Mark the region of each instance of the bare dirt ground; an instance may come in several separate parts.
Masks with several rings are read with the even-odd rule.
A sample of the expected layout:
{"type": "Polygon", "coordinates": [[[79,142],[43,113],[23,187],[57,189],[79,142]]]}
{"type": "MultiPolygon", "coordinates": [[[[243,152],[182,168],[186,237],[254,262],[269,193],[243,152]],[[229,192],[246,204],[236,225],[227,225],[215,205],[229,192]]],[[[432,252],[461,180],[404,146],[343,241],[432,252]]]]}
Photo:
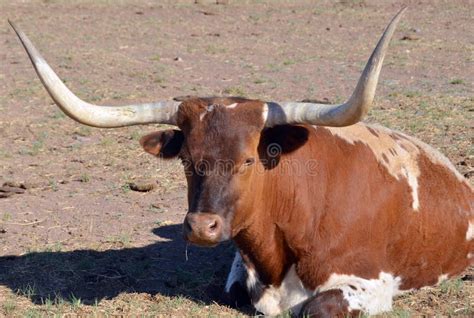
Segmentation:
{"type": "MultiPolygon", "coordinates": [[[[268,100],[326,99],[332,102],[341,101],[350,94],[366,60],[386,24],[402,5],[395,1],[232,1],[227,5],[196,5],[189,1],[44,1],[0,1],[0,182],[26,189],[0,200],[0,316],[92,315],[199,316],[240,316],[254,313],[248,308],[237,310],[223,306],[220,297],[233,249],[230,243],[215,249],[188,247],[181,237],[181,223],[186,211],[185,182],[180,166],[176,161],[163,162],[144,154],[138,143],[139,137],[161,127],[155,126],[102,130],[81,126],[63,115],[47,95],[7,21],[12,19],[26,32],[70,88],[85,100],[106,105],[167,99],[182,95],[240,95],[268,100]],[[155,191],[141,193],[131,190],[130,182],[156,182],[155,191]]],[[[410,6],[398,29],[386,60],[374,107],[368,119],[414,135],[440,149],[468,177],[473,176],[474,42],[472,1],[423,1],[403,1],[410,6]]],[[[439,286],[407,294],[398,299],[390,316],[447,315],[474,316],[474,272],[472,268],[461,276],[439,286]]]]}

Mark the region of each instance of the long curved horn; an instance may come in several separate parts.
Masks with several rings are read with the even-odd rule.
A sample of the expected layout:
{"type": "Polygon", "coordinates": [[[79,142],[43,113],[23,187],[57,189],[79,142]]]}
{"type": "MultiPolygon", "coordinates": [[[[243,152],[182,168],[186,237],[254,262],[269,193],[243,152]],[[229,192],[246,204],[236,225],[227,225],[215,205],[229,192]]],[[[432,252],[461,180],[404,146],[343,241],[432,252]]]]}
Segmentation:
{"type": "Polygon", "coordinates": [[[62,110],[66,114],[73,119],[83,124],[96,127],[105,128],[110,128],[127,126],[140,124],[157,123],[176,125],[176,116],[178,107],[180,103],[173,101],[163,101],[151,103],[122,106],[100,106],[91,104],[84,101],[79,98],[71,92],[47,63],[29,39],[13,22],[8,21],[16,33],[29,56],[36,71],[43,84],[50,95],[55,102],[62,110]]]}
{"type": "Polygon", "coordinates": [[[401,9],[388,25],[369,59],[354,91],[348,101],[342,104],[336,105],[317,104],[313,103],[285,102],[280,103],[276,102],[271,102],[267,103],[267,113],[265,126],[270,127],[282,124],[307,124],[338,127],[351,125],[360,121],[367,113],[372,104],[374,97],[382,64],[391,38],[402,15],[407,7],[401,9]]]}

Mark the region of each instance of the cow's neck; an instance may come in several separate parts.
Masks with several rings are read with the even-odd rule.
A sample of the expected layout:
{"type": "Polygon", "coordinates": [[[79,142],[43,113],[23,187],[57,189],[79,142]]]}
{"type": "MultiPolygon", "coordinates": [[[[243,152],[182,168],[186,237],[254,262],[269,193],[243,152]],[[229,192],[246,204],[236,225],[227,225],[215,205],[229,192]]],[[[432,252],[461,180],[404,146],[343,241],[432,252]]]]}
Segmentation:
{"type": "Polygon", "coordinates": [[[267,172],[252,182],[254,189],[261,189],[262,193],[253,192],[246,201],[246,206],[242,208],[248,211],[248,220],[242,222],[246,225],[235,238],[235,242],[241,251],[245,260],[246,255],[259,275],[262,282],[266,284],[279,285],[290,267],[295,264],[299,267],[304,266],[303,261],[304,255],[315,252],[306,250],[324,244],[321,237],[314,235],[314,230],[318,228],[323,207],[314,204],[314,202],[322,202],[327,191],[327,175],[319,172],[326,169],[317,169],[326,162],[325,152],[320,146],[316,152],[314,148],[315,142],[285,158],[290,165],[280,162],[281,166],[267,172]],[[315,160],[315,167],[309,166],[302,158],[311,158],[315,160]],[[316,169],[309,173],[303,169],[316,169]],[[289,167],[293,167],[295,171],[288,171],[289,167]],[[309,247],[307,242],[311,242],[315,244],[309,247]],[[303,166],[297,166],[302,162],[303,166]]]}
{"type": "Polygon", "coordinates": [[[291,214],[302,211],[295,206],[300,204],[295,198],[295,185],[290,185],[291,181],[285,183],[285,189],[278,189],[278,203],[269,199],[276,194],[270,192],[270,188],[276,190],[275,186],[277,187],[282,185],[271,185],[271,178],[266,178],[266,185],[260,189],[265,189],[261,195],[254,194],[255,201],[249,201],[248,205],[245,209],[252,211],[249,218],[244,227],[235,238],[235,242],[241,251],[242,255],[248,266],[254,267],[260,279],[264,284],[269,285],[279,286],[291,265],[297,263],[298,259],[293,248],[293,238],[285,236],[288,232],[288,227],[296,229],[301,226],[301,218],[291,214]]]}
{"type": "Polygon", "coordinates": [[[294,262],[294,256],[287,244],[286,240],[278,226],[270,222],[265,224],[258,222],[260,225],[256,223],[244,229],[235,237],[235,241],[247,266],[255,270],[261,282],[266,285],[270,285],[279,286],[289,268],[294,262]]]}

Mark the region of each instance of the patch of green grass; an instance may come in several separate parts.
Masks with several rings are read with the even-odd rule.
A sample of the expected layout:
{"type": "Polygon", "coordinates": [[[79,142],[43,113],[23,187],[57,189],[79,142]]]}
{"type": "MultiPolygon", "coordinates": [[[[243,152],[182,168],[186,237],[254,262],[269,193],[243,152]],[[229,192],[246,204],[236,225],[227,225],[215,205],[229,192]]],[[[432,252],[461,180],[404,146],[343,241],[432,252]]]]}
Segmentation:
{"type": "Polygon", "coordinates": [[[445,281],[442,282],[439,287],[441,293],[451,295],[456,295],[462,292],[463,286],[464,285],[463,281],[459,278],[455,279],[453,279],[445,281]]]}
{"type": "MultiPolygon", "coordinates": [[[[165,83],[166,79],[160,76],[158,76],[154,78],[153,82],[158,84],[162,84],[165,83]]],[[[164,84],[163,86],[165,86],[164,84]]]]}
{"type": "Polygon", "coordinates": [[[227,52],[227,48],[223,47],[221,47],[214,45],[210,44],[205,47],[205,52],[209,54],[215,55],[216,54],[225,53],[227,52]]]}
{"type": "Polygon", "coordinates": [[[63,311],[64,307],[67,306],[67,301],[60,295],[56,294],[55,297],[54,302],[54,306],[60,310],[61,311],[63,311]]]}
{"type": "Polygon", "coordinates": [[[86,183],[90,181],[90,177],[87,173],[83,173],[83,175],[82,173],[79,179],[80,182],[82,182],[86,183]]]}
{"type": "Polygon", "coordinates": [[[11,299],[6,299],[2,304],[2,308],[6,315],[8,316],[12,314],[16,309],[17,307],[15,301],[11,299]]]}
{"type": "Polygon", "coordinates": [[[256,84],[263,84],[267,82],[267,80],[262,78],[258,78],[254,80],[253,83],[256,84]]]}
{"type": "Polygon", "coordinates": [[[62,243],[61,242],[57,242],[49,246],[47,246],[44,250],[44,252],[58,252],[62,251],[63,247],[62,243]]]}
{"type": "Polygon", "coordinates": [[[342,5],[355,6],[361,6],[365,5],[365,0],[341,0],[338,2],[342,5]]]}
{"type": "Polygon", "coordinates": [[[107,240],[107,242],[112,243],[119,243],[125,246],[126,246],[130,245],[131,241],[131,238],[129,234],[123,233],[118,235],[109,237],[107,240]]]}
{"type": "Polygon", "coordinates": [[[92,93],[86,94],[88,95],[87,98],[90,102],[96,102],[104,99],[105,97],[105,93],[97,90],[92,93]]]}
{"type": "Polygon", "coordinates": [[[32,143],[30,148],[23,148],[18,152],[22,155],[26,155],[35,156],[39,154],[40,152],[44,147],[44,142],[47,138],[48,136],[48,132],[44,131],[43,131],[39,133],[39,135],[36,140],[32,143]]]}
{"type": "Polygon", "coordinates": [[[31,150],[29,154],[33,156],[36,156],[40,151],[43,148],[44,144],[43,140],[37,140],[33,142],[31,150]]]}
{"type": "Polygon", "coordinates": [[[285,60],[284,60],[282,64],[285,66],[287,66],[291,65],[296,64],[296,61],[292,59],[287,59],[285,60]]]}
{"type": "Polygon", "coordinates": [[[158,54],[156,54],[149,59],[152,61],[159,61],[161,60],[161,56],[158,54]]]}
{"type": "Polygon", "coordinates": [[[22,316],[25,318],[38,318],[43,317],[43,314],[36,308],[32,307],[30,308],[29,308],[24,311],[22,316]]]}
{"type": "Polygon", "coordinates": [[[9,151],[5,150],[0,148],[0,157],[7,158],[11,158],[11,155],[9,151]]]}
{"type": "Polygon", "coordinates": [[[452,79],[449,83],[453,85],[465,84],[464,83],[466,82],[462,79],[456,78],[457,79],[452,79]]]}
{"type": "Polygon", "coordinates": [[[130,135],[130,139],[133,140],[137,141],[138,140],[141,138],[142,134],[141,132],[137,131],[133,131],[130,135]]]}
{"type": "Polygon", "coordinates": [[[46,310],[50,311],[54,305],[54,301],[49,297],[45,298],[41,298],[41,301],[42,305],[46,307],[46,310]]]}
{"type": "Polygon", "coordinates": [[[82,300],[74,295],[72,292],[70,298],[71,305],[73,310],[77,310],[82,304],[82,300]]]}
{"type": "Polygon", "coordinates": [[[101,141],[101,143],[100,141],[101,146],[107,147],[113,145],[115,140],[110,137],[104,137],[101,141]]]}
{"type": "Polygon", "coordinates": [[[415,119],[410,120],[412,121],[407,122],[406,127],[411,133],[415,134],[425,129],[424,124],[424,123],[415,119]]]}
{"type": "Polygon", "coordinates": [[[87,137],[91,135],[92,133],[91,127],[81,126],[74,131],[75,133],[76,134],[83,137],[87,137]]]}
{"type": "Polygon", "coordinates": [[[110,96],[112,99],[119,100],[126,99],[128,96],[128,94],[118,93],[119,92],[115,92],[110,95],[110,96]]]}
{"type": "Polygon", "coordinates": [[[52,179],[48,181],[49,186],[54,192],[58,191],[59,187],[58,189],[58,184],[54,179],[53,181],[52,179]]]}
{"type": "Polygon", "coordinates": [[[2,221],[4,222],[8,222],[10,219],[11,221],[12,215],[8,212],[4,212],[2,217],[2,221]]]}
{"type": "Polygon", "coordinates": [[[274,63],[270,63],[265,67],[267,67],[269,71],[274,72],[279,72],[277,71],[281,70],[282,66],[280,64],[274,63]]]}
{"type": "Polygon", "coordinates": [[[176,297],[172,298],[171,297],[169,302],[171,306],[176,308],[184,305],[189,301],[185,296],[179,295],[176,297]]]}
{"type": "Polygon", "coordinates": [[[22,155],[27,155],[34,156],[38,155],[43,146],[44,145],[42,141],[41,141],[38,140],[33,142],[31,148],[24,148],[20,149],[19,154],[22,155]]]}
{"type": "Polygon", "coordinates": [[[121,189],[123,193],[127,193],[131,191],[130,184],[128,183],[126,183],[122,185],[121,188],[121,189]]]}
{"type": "Polygon", "coordinates": [[[389,313],[390,315],[390,317],[405,318],[410,318],[412,316],[410,312],[406,310],[402,309],[395,309],[389,313]]]}
{"type": "Polygon", "coordinates": [[[20,98],[25,99],[29,97],[33,96],[37,93],[38,89],[38,87],[29,85],[28,86],[19,88],[16,88],[8,94],[12,98],[20,98]]]}
{"type": "Polygon", "coordinates": [[[231,86],[233,87],[229,87],[223,90],[223,92],[225,95],[234,96],[245,96],[246,94],[245,90],[242,88],[238,86],[231,86]]]}
{"type": "Polygon", "coordinates": [[[421,93],[417,91],[407,91],[406,93],[405,91],[405,96],[409,98],[420,97],[421,95],[421,93]]]}
{"type": "Polygon", "coordinates": [[[55,110],[53,114],[52,113],[51,118],[56,119],[62,119],[66,117],[66,115],[60,110],[55,110]]]}
{"type": "MultiPolygon", "coordinates": [[[[293,317],[292,314],[291,310],[286,310],[288,311],[285,311],[276,316],[278,318],[289,318],[293,317]]],[[[303,317],[305,317],[304,315],[303,317]]]]}
{"type": "Polygon", "coordinates": [[[33,285],[28,284],[26,285],[21,287],[17,289],[16,293],[21,296],[22,296],[26,297],[30,299],[37,294],[36,287],[33,285]]]}

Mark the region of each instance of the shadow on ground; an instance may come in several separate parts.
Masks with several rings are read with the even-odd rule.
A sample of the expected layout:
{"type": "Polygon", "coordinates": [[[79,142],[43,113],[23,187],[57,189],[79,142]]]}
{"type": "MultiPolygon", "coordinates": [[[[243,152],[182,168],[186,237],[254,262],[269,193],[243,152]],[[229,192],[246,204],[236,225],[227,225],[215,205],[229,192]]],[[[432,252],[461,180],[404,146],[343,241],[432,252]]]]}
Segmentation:
{"type": "Polygon", "coordinates": [[[186,242],[181,238],[181,225],[169,225],[154,229],[153,233],[168,240],[139,248],[126,248],[115,250],[98,251],[92,250],[80,250],[65,252],[43,252],[31,253],[21,256],[8,256],[0,257],[0,284],[8,287],[16,292],[28,296],[35,304],[42,304],[48,299],[53,300],[59,297],[70,301],[79,297],[84,304],[92,304],[103,299],[110,299],[123,292],[141,292],[171,296],[181,295],[203,303],[217,302],[222,303],[222,293],[225,280],[235,250],[230,242],[211,249],[188,246],[187,251],[188,260],[186,260],[186,242]]]}

